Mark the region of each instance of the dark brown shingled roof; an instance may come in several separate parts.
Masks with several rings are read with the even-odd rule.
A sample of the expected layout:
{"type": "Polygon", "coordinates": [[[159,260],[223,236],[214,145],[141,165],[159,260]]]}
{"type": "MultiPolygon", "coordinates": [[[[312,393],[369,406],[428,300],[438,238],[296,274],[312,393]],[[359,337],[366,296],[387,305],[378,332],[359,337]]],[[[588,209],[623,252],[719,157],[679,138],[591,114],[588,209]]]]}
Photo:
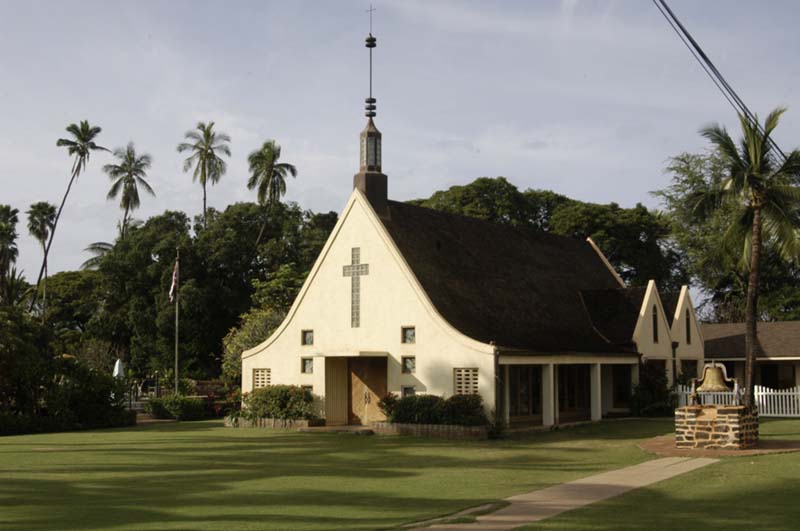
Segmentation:
{"type": "Polygon", "coordinates": [[[635,287],[633,288],[599,289],[581,291],[582,299],[594,326],[604,337],[617,344],[631,343],[634,330],[639,318],[640,311],[645,294],[647,288],[635,287]]]}
{"type": "Polygon", "coordinates": [[[632,345],[613,345],[595,332],[579,292],[588,289],[609,289],[618,287],[617,281],[588,243],[584,241],[543,233],[534,232],[389,200],[390,218],[382,220],[392,238],[439,313],[454,327],[469,337],[485,343],[493,342],[500,347],[539,352],[558,352],[571,351],[616,353],[636,351],[632,345]]]}
{"type": "MultiPolygon", "coordinates": [[[[757,328],[758,337],[761,348],[758,357],[780,358],[785,357],[800,357],[800,321],[784,321],[782,322],[768,322],[758,323],[757,328]]],[[[703,324],[701,328],[705,344],[705,358],[745,358],[745,323],[728,323],[726,324],[703,324]]]]}
{"type": "Polygon", "coordinates": [[[673,322],[675,313],[678,303],[680,296],[680,292],[669,292],[664,294],[660,294],[661,301],[670,327],[672,327],[673,322]]]}

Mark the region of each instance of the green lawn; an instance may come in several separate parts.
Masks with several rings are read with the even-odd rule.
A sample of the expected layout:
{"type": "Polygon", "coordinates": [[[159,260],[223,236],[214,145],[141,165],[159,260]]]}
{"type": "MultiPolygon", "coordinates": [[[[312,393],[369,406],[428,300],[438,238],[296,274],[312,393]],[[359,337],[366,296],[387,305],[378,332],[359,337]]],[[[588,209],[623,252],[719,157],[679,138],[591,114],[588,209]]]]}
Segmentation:
{"type": "MultiPolygon", "coordinates": [[[[792,531],[800,529],[800,452],[790,454],[727,458],[716,464],[598,504],[570,512],[541,523],[520,528],[529,531],[610,531],[643,530],[653,531],[699,529],[706,531],[792,531]]],[[[769,438],[800,439],[800,420],[764,420],[761,425],[762,437],[769,438]]]]}
{"type": "Polygon", "coordinates": [[[669,431],[667,421],[624,421],[540,434],[520,440],[469,442],[448,442],[386,436],[365,437],[348,434],[314,434],[227,429],[217,421],[158,425],[138,428],[0,438],[0,529],[19,531],[78,530],[332,530],[381,529],[442,514],[609,469],[637,463],[650,458],[635,447],[635,441],[669,431]]]}
{"type": "MultiPolygon", "coordinates": [[[[638,440],[670,431],[669,421],[622,421],[539,434],[518,440],[455,443],[407,438],[224,429],[218,421],[160,425],[129,429],[0,438],[0,530],[29,531],[68,530],[334,530],[381,529],[452,512],[470,506],[650,459],[634,445],[638,440]]],[[[800,520],[800,453],[752,458],[736,458],[584,510],[574,511],[534,529],[683,529],[697,527],[707,530],[745,528],[736,518],[749,518],[748,530],[796,529],[800,520]]],[[[765,422],[764,432],[800,438],[800,421],[765,422]]]]}

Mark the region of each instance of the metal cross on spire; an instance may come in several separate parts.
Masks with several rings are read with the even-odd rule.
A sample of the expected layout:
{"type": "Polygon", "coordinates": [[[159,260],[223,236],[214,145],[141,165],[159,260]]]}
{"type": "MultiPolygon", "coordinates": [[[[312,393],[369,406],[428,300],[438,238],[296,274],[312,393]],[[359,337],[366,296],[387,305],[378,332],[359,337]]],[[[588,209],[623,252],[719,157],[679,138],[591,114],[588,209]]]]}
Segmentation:
{"type": "Polygon", "coordinates": [[[365,12],[369,13],[370,25],[370,35],[372,32],[372,14],[377,10],[372,6],[374,5],[370,4],[370,8],[365,12]]]}

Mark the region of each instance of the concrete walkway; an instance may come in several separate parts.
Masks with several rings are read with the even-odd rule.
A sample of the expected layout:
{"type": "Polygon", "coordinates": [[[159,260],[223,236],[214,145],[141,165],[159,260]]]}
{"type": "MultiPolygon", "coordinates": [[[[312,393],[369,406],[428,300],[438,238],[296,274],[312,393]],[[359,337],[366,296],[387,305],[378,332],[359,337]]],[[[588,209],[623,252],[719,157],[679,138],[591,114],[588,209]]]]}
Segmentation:
{"type": "Polygon", "coordinates": [[[477,522],[468,524],[435,524],[417,530],[484,531],[504,531],[552,517],[561,513],[613,497],[634,489],[650,485],[705,466],[717,461],[716,459],[704,458],[669,457],[648,461],[637,465],[592,476],[574,481],[511,497],[506,499],[510,505],[490,514],[476,517],[477,522]]]}

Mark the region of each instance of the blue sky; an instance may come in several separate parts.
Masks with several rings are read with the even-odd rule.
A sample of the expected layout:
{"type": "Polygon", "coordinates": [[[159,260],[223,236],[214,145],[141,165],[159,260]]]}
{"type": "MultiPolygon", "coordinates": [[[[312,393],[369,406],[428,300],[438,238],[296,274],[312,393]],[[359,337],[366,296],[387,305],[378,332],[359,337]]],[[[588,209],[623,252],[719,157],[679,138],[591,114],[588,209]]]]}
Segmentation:
{"type": "MultiPolygon", "coordinates": [[[[318,211],[342,209],[358,166],[358,133],[364,126],[363,101],[367,91],[367,2],[121,1],[48,2],[0,0],[0,200],[24,211],[35,200],[61,201],[71,161],[55,143],[68,123],[84,119],[103,127],[100,143],[112,149],[132,141],[155,159],[149,180],[159,196],[144,197],[139,219],[174,208],[194,215],[201,211],[202,191],[182,169],[182,158],[174,148],[198,120],[213,120],[232,137],[233,154],[227,175],[209,191],[209,204],[218,207],[255,197],[246,188],[246,155],[270,137],[283,145],[283,159],[298,166],[299,177],[290,183],[287,199],[318,211]]],[[[393,199],[410,199],[479,177],[503,175],[521,188],[546,188],[587,201],[658,205],[647,193],[669,183],[663,169],[668,156],[706,148],[696,130],[714,121],[736,127],[733,112],[650,2],[529,1],[511,2],[402,1],[375,1],[375,95],[378,100],[377,124],[383,133],[383,165],[393,199]]],[[[796,56],[800,41],[795,25],[800,7],[790,2],[743,2],[672,0],[670,4],[751,108],[763,115],[778,104],[790,107],[775,137],[785,149],[800,145],[800,73],[796,56]]],[[[111,241],[121,214],[117,202],[105,201],[109,180],[99,169],[112,158],[98,153],[70,196],[53,246],[50,272],[76,268],[87,256],[81,250],[92,241],[111,241]]],[[[41,252],[20,223],[20,265],[30,280],[38,271],[41,252]]]]}

